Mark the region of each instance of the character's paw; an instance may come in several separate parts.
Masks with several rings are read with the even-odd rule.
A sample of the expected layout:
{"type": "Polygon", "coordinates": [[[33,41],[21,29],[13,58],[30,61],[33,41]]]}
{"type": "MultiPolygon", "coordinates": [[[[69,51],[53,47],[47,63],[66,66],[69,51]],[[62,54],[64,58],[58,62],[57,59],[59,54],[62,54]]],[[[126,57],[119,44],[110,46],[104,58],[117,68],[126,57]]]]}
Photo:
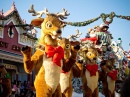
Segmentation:
{"type": "Polygon", "coordinates": [[[75,45],[74,48],[74,49],[79,50],[80,48],[80,46],[79,45],[75,45]]]}
{"type": "Polygon", "coordinates": [[[23,46],[21,50],[24,51],[29,49],[29,47],[27,46],[24,47],[23,46]]]}
{"type": "Polygon", "coordinates": [[[27,55],[30,54],[31,54],[32,50],[31,52],[31,47],[25,46],[26,47],[22,47],[21,51],[22,53],[27,55]]]}

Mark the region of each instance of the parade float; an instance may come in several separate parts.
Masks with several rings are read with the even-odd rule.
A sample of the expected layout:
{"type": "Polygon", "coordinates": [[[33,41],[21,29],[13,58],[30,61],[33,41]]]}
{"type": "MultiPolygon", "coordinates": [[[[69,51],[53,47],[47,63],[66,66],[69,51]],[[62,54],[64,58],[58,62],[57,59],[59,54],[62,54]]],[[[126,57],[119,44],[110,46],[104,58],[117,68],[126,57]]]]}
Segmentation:
{"type": "MultiPolygon", "coordinates": [[[[113,12],[109,13],[111,14],[106,14],[102,13],[99,17],[86,21],[82,22],[66,22],[67,26],[68,25],[79,27],[86,26],[96,21],[101,18],[103,18],[102,19],[104,23],[97,25],[93,28],[88,29],[87,35],[82,39],[79,41],[85,41],[83,42],[90,40],[93,42],[91,43],[95,45],[95,48],[97,48],[99,53],[99,60],[97,62],[99,66],[101,62],[101,61],[105,60],[107,61],[111,59],[114,59],[113,63],[112,70],[116,70],[115,76],[116,76],[113,86],[114,87],[115,85],[116,92],[120,93],[121,86],[123,82],[127,77],[127,76],[129,73],[129,65],[128,67],[129,61],[129,56],[128,52],[124,51],[122,46],[121,45],[121,38],[119,38],[117,42],[115,41],[114,40],[112,35],[113,34],[108,31],[109,27],[109,26],[112,22],[114,17],[120,18],[123,19],[130,20],[130,17],[128,16],[117,15],[113,12]],[[107,18],[109,18],[109,21],[106,21],[107,18]]],[[[78,93],[83,93],[83,87],[82,78],[73,78],[72,83],[73,83],[74,91],[78,93]]],[[[102,90],[103,88],[102,82],[99,81],[99,91],[103,93],[104,94],[102,90]]],[[[100,65],[98,69],[101,70],[101,69],[100,65]]],[[[83,59],[82,57],[81,59],[83,59]]]]}

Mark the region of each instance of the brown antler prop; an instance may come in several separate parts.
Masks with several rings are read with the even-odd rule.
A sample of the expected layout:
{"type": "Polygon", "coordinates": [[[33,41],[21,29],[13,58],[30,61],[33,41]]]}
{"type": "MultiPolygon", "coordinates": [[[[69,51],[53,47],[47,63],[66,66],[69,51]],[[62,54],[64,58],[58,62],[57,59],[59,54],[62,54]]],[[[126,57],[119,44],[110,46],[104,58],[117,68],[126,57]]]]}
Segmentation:
{"type": "Polygon", "coordinates": [[[42,17],[43,13],[44,14],[48,15],[49,13],[46,7],[43,11],[35,11],[34,6],[35,5],[31,5],[30,9],[27,11],[30,13],[32,13],[32,16],[42,17]]]}
{"type": "Polygon", "coordinates": [[[68,11],[63,8],[61,13],[58,12],[56,15],[61,19],[63,20],[68,18],[64,16],[69,16],[71,14],[67,12],[68,11]]]}

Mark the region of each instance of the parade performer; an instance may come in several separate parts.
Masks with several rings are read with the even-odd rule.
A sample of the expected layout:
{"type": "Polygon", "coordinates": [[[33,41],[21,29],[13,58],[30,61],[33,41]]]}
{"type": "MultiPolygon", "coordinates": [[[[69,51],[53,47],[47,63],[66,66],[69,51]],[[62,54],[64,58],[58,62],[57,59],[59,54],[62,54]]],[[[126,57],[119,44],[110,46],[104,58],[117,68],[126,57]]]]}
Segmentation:
{"type": "Polygon", "coordinates": [[[113,69],[115,63],[115,59],[109,59],[107,60],[103,60],[100,65],[101,69],[100,73],[99,74],[99,81],[102,81],[103,91],[103,95],[104,93],[105,97],[115,97],[115,83],[117,78],[117,74],[118,74],[117,70],[113,69]]]}
{"type": "Polygon", "coordinates": [[[29,73],[33,71],[34,69],[36,75],[34,84],[36,89],[36,97],[61,97],[61,91],[59,81],[60,83],[60,76],[61,70],[65,70],[63,71],[68,72],[72,67],[75,62],[76,57],[77,53],[78,50],[73,51],[76,52],[70,57],[71,61],[69,60],[66,64],[66,60],[64,60],[64,51],[62,47],[60,46],[58,46],[57,38],[61,36],[62,32],[61,30],[64,26],[64,23],[59,19],[64,19],[69,15],[65,9],[64,8],[62,13],[53,14],[48,12],[48,11],[46,8],[44,11],[36,12],[33,7],[32,5],[30,11],[28,12],[33,13],[34,17],[36,15],[40,15],[40,17],[32,20],[31,24],[35,27],[40,27],[41,29],[41,34],[40,39],[38,45],[36,49],[36,52],[32,55],[31,47],[23,47],[21,53],[22,51],[23,56],[24,68],[27,73],[29,73]],[[46,18],[41,18],[42,14],[46,14],[46,18]]]}
{"type": "MultiPolygon", "coordinates": [[[[60,78],[60,83],[62,95],[62,97],[72,97],[73,90],[72,83],[72,76],[76,77],[80,77],[82,73],[82,64],[81,64],[78,62],[77,61],[75,66],[74,64],[76,63],[73,63],[73,67],[71,68],[69,72],[64,72],[64,70],[61,71],[60,78]]],[[[79,42],[76,43],[77,42],[73,42],[76,44],[75,45],[70,42],[69,39],[65,38],[63,38],[59,40],[59,45],[62,46],[63,50],[64,48],[64,60],[66,60],[66,64],[67,63],[72,60],[71,57],[72,56],[74,55],[72,54],[76,54],[73,49],[77,48],[78,51],[80,49],[79,42]]],[[[76,61],[76,58],[75,59],[76,61]]]]}
{"type": "Polygon", "coordinates": [[[97,62],[98,54],[98,52],[96,48],[94,48],[92,41],[90,41],[86,40],[88,41],[84,41],[80,44],[82,45],[80,52],[80,56],[83,57],[83,65],[84,63],[83,69],[82,82],[83,86],[82,84],[83,92],[83,97],[98,97],[99,92],[98,91],[98,81],[99,77],[98,72],[98,66],[96,62],[97,62]]]}
{"type": "Polygon", "coordinates": [[[2,86],[2,92],[0,96],[1,97],[9,97],[10,93],[11,95],[12,90],[11,85],[11,81],[9,73],[7,72],[5,66],[4,65],[0,65],[0,72],[1,74],[0,79],[0,83],[2,86]]]}

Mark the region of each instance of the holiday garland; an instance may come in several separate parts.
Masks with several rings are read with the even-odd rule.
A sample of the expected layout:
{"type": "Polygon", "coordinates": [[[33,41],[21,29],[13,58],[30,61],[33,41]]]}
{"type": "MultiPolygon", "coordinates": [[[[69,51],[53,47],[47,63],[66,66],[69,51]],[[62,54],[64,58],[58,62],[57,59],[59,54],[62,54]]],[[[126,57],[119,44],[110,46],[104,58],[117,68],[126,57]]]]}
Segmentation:
{"type": "Polygon", "coordinates": [[[39,40],[35,37],[34,37],[31,35],[27,33],[23,33],[23,35],[27,36],[29,38],[35,40],[39,40]]]}
{"type": "Polygon", "coordinates": [[[80,22],[66,22],[67,25],[75,26],[79,26],[79,27],[81,26],[85,26],[90,24],[96,21],[101,18],[105,24],[107,18],[109,18],[109,21],[107,22],[112,23],[113,21],[114,16],[115,17],[123,19],[130,20],[130,16],[127,16],[117,15],[113,12],[112,12],[109,14],[101,13],[99,17],[91,19],[86,21],[80,22]]]}
{"type": "MultiPolygon", "coordinates": [[[[86,21],[80,22],[65,22],[65,24],[73,26],[80,26],[78,27],[83,26],[85,26],[90,24],[100,19],[101,18],[105,24],[107,18],[109,18],[109,21],[107,22],[112,23],[113,21],[114,16],[115,17],[123,19],[130,20],[130,16],[116,15],[115,12],[111,12],[110,14],[101,13],[99,17],[91,19],[86,21]]],[[[16,25],[16,27],[20,27],[31,26],[31,25],[24,24],[26,25],[18,24],[20,25],[16,25]]],[[[0,27],[7,27],[7,25],[0,25],[0,27]]],[[[0,20],[5,20],[5,19],[1,17],[0,20]]],[[[8,24],[8,26],[9,26],[9,25],[8,24]]]]}

